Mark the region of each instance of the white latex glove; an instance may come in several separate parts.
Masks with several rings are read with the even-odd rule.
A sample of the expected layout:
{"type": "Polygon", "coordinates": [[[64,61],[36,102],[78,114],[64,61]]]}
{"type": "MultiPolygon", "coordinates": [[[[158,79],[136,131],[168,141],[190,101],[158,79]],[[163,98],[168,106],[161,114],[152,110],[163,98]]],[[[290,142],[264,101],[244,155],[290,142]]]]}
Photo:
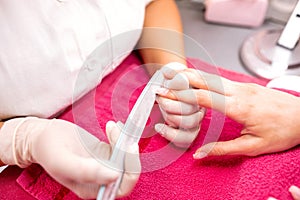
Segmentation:
{"type": "MultiPolygon", "coordinates": [[[[161,112],[167,124],[159,124],[161,123],[155,125],[155,130],[161,134],[162,136],[171,141],[177,146],[182,147],[187,147],[193,142],[197,135],[199,131],[200,127],[200,123],[204,115],[205,110],[194,104],[190,104],[179,101],[166,98],[165,97],[157,96],[157,101],[161,110],[161,112]]],[[[167,80],[164,84],[165,88],[176,90],[184,90],[189,88],[189,82],[187,78],[178,73],[179,72],[187,68],[184,64],[173,62],[164,66],[161,70],[167,80]]]]}
{"type": "MultiPolygon", "coordinates": [[[[21,167],[26,167],[33,163],[38,163],[57,181],[71,190],[82,198],[95,198],[101,185],[110,183],[116,180],[121,173],[110,166],[107,161],[110,155],[112,146],[100,141],[95,137],[83,129],[74,124],[63,120],[55,119],[49,120],[30,117],[24,118],[17,118],[6,121],[0,130],[0,158],[5,164],[12,165],[17,165],[21,167]]],[[[127,152],[125,160],[125,171],[118,193],[118,197],[126,195],[133,189],[138,179],[141,167],[138,152],[138,145],[136,144],[129,148],[131,153],[127,152]]],[[[108,122],[106,126],[106,131],[110,142],[113,146],[121,131],[114,122],[108,122]]]]}

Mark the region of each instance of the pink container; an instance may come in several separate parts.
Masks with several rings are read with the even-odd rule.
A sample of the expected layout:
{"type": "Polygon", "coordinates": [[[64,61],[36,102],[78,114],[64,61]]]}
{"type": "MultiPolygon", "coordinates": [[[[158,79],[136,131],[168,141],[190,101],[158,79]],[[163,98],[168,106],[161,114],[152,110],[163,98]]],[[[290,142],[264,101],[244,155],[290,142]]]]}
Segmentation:
{"type": "Polygon", "coordinates": [[[266,13],[268,6],[268,0],[205,0],[206,9],[204,17],[206,21],[216,23],[232,25],[251,27],[256,27],[261,25],[264,21],[266,13]]]}

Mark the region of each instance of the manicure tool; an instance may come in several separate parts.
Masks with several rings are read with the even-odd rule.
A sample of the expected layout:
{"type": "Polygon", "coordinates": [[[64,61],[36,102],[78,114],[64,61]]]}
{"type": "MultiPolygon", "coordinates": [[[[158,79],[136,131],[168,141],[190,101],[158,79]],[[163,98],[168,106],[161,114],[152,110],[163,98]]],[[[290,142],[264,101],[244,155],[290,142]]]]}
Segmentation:
{"type": "MultiPolygon", "coordinates": [[[[124,126],[121,130],[121,133],[117,141],[110,158],[110,162],[114,164],[117,168],[124,173],[124,163],[125,157],[128,147],[134,144],[138,143],[139,139],[140,139],[153,106],[155,101],[156,95],[156,90],[162,86],[164,81],[164,77],[162,73],[158,70],[152,77],[145,87],[137,100],[128,117],[124,126]]],[[[111,200],[115,199],[118,189],[122,180],[123,174],[117,179],[117,181],[106,186],[102,185],[99,190],[97,197],[97,200],[111,200]]]]}

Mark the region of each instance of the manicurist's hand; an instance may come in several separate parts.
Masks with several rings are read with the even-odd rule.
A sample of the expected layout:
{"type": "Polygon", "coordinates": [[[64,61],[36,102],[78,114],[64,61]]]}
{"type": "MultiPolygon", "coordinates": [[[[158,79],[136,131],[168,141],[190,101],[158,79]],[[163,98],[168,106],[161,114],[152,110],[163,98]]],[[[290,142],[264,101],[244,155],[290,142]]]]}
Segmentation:
{"type": "MultiPolygon", "coordinates": [[[[108,122],[106,128],[107,134],[110,144],[102,142],[88,132],[74,124],[63,120],[55,119],[50,120],[31,117],[25,118],[17,118],[6,121],[0,130],[0,158],[6,164],[13,165],[17,165],[21,167],[26,167],[33,163],[38,163],[57,181],[71,190],[82,198],[88,199],[96,197],[99,189],[102,184],[108,184],[116,180],[123,173],[112,167],[107,161],[111,153],[112,148],[120,134],[120,130],[115,122],[108,122]]],[[[128,194],[133,188],[138,179],[140,170],[140,163],[138,153],[138,146],[134,144],[126,155],[125,160],[125,171],[120,188],[118,192],[118,196],[123,196],[128,194]]]]}
{"type": "Polygon", "coordinates": [[[161,96],[208,108],[212,108],[224,113],[228,117],[244,125],[240,137],[230,141],[218,142],[210,143],[198,149],[194,155],[196,159],[212,155],[243,155],[254,156],[267,153],[283,151],[298,145],[300,141],[300,122],[298,117],[300,110],[300,98],[283,92],[257,85],[257,84],[234,82],[216,75],[209,74],[193,69],[187,69],[180,73],[187,78],[192,88],[190,89],[177,91],[175,90],[163,90],[159,92],[161,96]]]}

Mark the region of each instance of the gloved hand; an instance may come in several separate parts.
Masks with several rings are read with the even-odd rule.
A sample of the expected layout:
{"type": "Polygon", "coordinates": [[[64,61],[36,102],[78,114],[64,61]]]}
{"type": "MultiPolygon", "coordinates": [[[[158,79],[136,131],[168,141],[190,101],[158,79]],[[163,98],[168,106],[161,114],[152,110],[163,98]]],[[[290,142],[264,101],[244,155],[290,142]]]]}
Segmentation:
{"type": "MultiPolygon", "coordinates": [[[[186,148],[193,142],[196,137],[198,133],[200,128],[200,124],[205,112],[205,110],[197,105],[190,104],[179,101],[166,98],[161,96],[157,96],[157,101],[164,119],[167,124],[156,124],[154,129],[158,132],[164,137],[172,142],[177,146],[186,148]]],[[[167,80],[164,85],[165,88],[177,90],[183,90],[189,88],[189,82],[187,78],[178,73],[179,72],[187,68],[184,64],[173,62],[164,66],[161,70],[167,80]]]]}
{"type": "MultiPolygon", "coordinates": [[[[71,190],[82,198],[95,198],[101,185],[110,183],[116,180],[121,173],[110,166],[107,161],[110,155],[112,147],[115,143],[121,131],[114,122],[108,122],[106,126],[106,131],[111,145],[101,142],[95,137],[83,129],[74,124],[63,120],[55,119],[50,120],[31,117],[25,118],[18,118],[12,119],[4,123],[0,130],[0,158],[5,164],[12,165],[17,165],[21,167],[26,167],[33,163],[38,163],[57,181],[71,190]]],[[[137,144],[130,147],[130,152],[127,152],[125,160],[125,171],[121,185],[117,196],[123,196],[128,194],[134,187],[138,179],[140,171],[140,162],[138,154],[138,146],[137,144]]]]}

